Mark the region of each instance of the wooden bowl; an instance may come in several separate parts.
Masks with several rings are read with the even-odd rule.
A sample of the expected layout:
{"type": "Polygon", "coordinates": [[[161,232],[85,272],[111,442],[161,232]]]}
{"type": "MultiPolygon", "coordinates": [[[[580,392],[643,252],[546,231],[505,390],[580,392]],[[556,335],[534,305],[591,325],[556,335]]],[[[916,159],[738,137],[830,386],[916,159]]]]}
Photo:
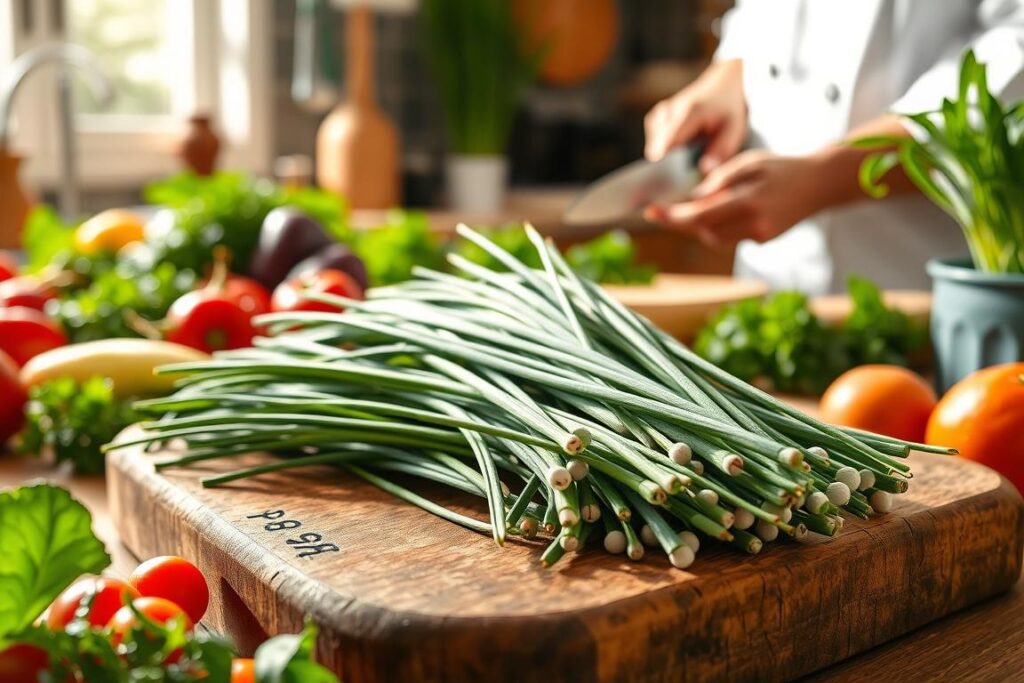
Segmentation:
{"type": "MultiPolygon", "coordinates": [[[[888,290],[883,292],[883,299],[889,307],[905,312],[912,320],[927,324],[930,315],[932,299],[931,292],[916,290],[888,290]]],[[[852,311],[853,303],[849,296],[843,294],[814,297],[810,303],[811,310],[819,317],[824,324],[832,326],[838,325],[845,321],[852,311]]]]}
{"type": "Polygon", "coordinates": [[[724,305],[744,299],[764,296],[768,289],[764,283],[756,280],[741,280],[726,276],[663,273],[656,276],[651,285],[606,285],[605,289],[619,301],[637,313],[646,317],[667,332],[684,341],[692,340],[708,319],[724,305]]]}

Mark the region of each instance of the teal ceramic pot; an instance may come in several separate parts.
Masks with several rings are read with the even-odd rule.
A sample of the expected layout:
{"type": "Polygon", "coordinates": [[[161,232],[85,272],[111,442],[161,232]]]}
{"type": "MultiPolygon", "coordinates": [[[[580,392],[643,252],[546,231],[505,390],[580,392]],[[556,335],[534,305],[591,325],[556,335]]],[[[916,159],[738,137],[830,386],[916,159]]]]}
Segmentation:
{"type": "Polygon", "coordinates": [[[988,273],[976,270],[968,260],[931,260],[926,268],[933,281],[933,306],[931,316],[931,332],[937,368],[936,383],[940,392],[944,392],[959,380],[977,370],[997,364],[1024,360],[1024,275],[988,273]]]}

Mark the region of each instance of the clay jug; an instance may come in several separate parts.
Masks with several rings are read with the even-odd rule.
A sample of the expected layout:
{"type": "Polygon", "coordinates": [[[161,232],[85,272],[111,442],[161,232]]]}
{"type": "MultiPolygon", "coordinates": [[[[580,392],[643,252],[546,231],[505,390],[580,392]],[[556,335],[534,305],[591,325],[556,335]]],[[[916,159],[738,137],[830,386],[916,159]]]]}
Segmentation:
{"type": "Polygon", "coordinates": [[[400,205],[399,137],[395,127],[377,105],[374,84],[373,43],[372,17],[367,7],[359,6],[349,10],[346,20],[346,63],[347,101],[338,105],[325,119],[318,130],[316,150],[316,171],[318,185],[341,195],[353,209],[384,209],[400,205]]]}
{"type": "Polygon", "coordinates": [[[179,155],[186,167],[198,175],[206,176],[212,174],[215,167],[220,145],[219,139],[212,129],[210,116],[197,114],[189,118],[189,127],[179,149],[179,155]]]}

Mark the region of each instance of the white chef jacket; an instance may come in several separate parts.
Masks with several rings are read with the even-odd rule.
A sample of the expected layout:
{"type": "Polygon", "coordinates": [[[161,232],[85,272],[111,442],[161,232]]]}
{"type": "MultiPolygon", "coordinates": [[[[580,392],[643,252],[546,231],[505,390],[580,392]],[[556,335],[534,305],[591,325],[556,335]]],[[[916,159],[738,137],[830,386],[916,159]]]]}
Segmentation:
{"type": "MultiPolygon", "coordinates": [[[[939,108],[943,97],[955,97],[962,53],[972,46],[980,62],[987,63],[989,87],[1005,101],[1024,99],[1024,0],[739,0],[723,19],[722,41],[715,59],[742,59],[744,85],[749,114],[750,144],[783,155],[805,155],[844,138],[851,129],[889,111],[912,113],[939,108]]],[[[861,274],[888,288],[930,288],[924,265],[929,258],[968,254],[959,226],[921,195],[877,200],[868,199],[814,216],[764,244],[744,240],[736,249],[736,274],[765,280],[775,289],[794,288],[812,294],[843,290],[848,274],[861,274]]]]}

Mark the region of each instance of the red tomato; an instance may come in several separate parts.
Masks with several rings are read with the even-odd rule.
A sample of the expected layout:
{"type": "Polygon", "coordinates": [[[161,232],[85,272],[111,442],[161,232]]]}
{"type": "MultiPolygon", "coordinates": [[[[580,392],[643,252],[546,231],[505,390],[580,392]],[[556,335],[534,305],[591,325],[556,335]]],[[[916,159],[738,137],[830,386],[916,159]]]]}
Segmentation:
{"type": "Polygon", "coordinates": [[[138,566],[128,581],[144,596],[155,596],[171,601],[182,608],[193,622],[198,622],[206,612],[209,600],[209,590],[204,576],[196,566],[184,558],[173,556],[163,556],[150,559],[138,566]]]}
{"type": "Polygon", "coordinates": [[[230,683],[255,683],[255,673],[254,660],[250,658],[237,658],[232,661],[230,683]]]}
{"type": "Polygon", "coordinates": [[[56,297],[56,290],[51,286],[32,276],[18,276],[0,282],[0,307],[23,306],[41,311],[45,309],[46,302],[56,297]]]}
{"type": "MultiPolygon", "coordinates": [[[[170,601],[160,597],[144,596],[134,600],[132,605],[147,618],[159,624],[166,624],[174,619],[183,619],[187,631],[191,630],[194,625],[182,608],[170,601]]],[[[126,605],[116,611],[106,626],[111,630],[111,641],[116,645],[120,643],[128,632],[140,625],[135,614],[130,607],[126,605]]]]}
{"type": "Polygon", "coordinates": [[[1011,481],[1020,491],[1024,491],[1024,376],[1024,361],[990,367],[973,373],[951,387],[936,407],[928,423],[926,443],[956,448],[960,456],[978,462],[994,469],[1011,481]]]}
{"type": "Polygon", "coordinates": [[[261,284],[250,278],[237,275],[230,275],[224,285],[222,294],[227,299],[235,303],[244,311],[251,316],[259,315],[269,312],[271,308],[270,293],[261,284]]]}
{"type": "Polygon", "coordinates": [[[356,281],[348,274],[338,270],[329,269],[307,274],[281,283],[274,291],[271,308],[275,311],[310,311],[339,312],[340,308],[322,302],[307,300],[304,295],[311,293],[336,295],[354,299],[362,299],[364,293],[356,281]]]}
{"type": "Polygon", "coordinates": [[[38,679],[40,673],[47,670],[49,666],[49,657],[45,651],[32,645],[24,644],[14,644],[0,652],[0,683],[35,683],[38,679]]]}
{"type": "Polygon", "coordinates": [[[19,366],[23,366],[29,359],[41,353],[67,344],[67,339],[59,325],[46,315],[36,309],[20,306],[0,309],[0,349],[8,354],[19,366]]]}
{"type": "Polygon", "coordinates": [[[209,353],[219,350],[251,347],[254,332],[249,315],[237,304],[208,288],[185,293],[172,304],[167,317],[169,329],[165,339],[209,353]]]}
{"type": "Polygon", "coordinates": [[[0,282],[8,280],[16,276],[18,272],[18,264],[8,252],[4,251],[0,251],[0,282]]]}
{"type": "Polygon", "coordinates": [[[134,587],[123,581],[107,577],[86,577],[69,586],[50,606],[47,621],[47,627],[54,631],[64,629],[73,619],[78,608],[83,600],[93,595],[87,619],[92,626],[99,627],[105,626],[117,611],[126,604],[125,597],[130,601],[140,596],[134,587]]]}
{"type": "Polygon", "coordinates": [[[18,365],[4,351],[0,350],[0,450],[7,440],[22,429],[25,419],[24,409],[28,398],[27,392],[20,382],[18,365]]]}

